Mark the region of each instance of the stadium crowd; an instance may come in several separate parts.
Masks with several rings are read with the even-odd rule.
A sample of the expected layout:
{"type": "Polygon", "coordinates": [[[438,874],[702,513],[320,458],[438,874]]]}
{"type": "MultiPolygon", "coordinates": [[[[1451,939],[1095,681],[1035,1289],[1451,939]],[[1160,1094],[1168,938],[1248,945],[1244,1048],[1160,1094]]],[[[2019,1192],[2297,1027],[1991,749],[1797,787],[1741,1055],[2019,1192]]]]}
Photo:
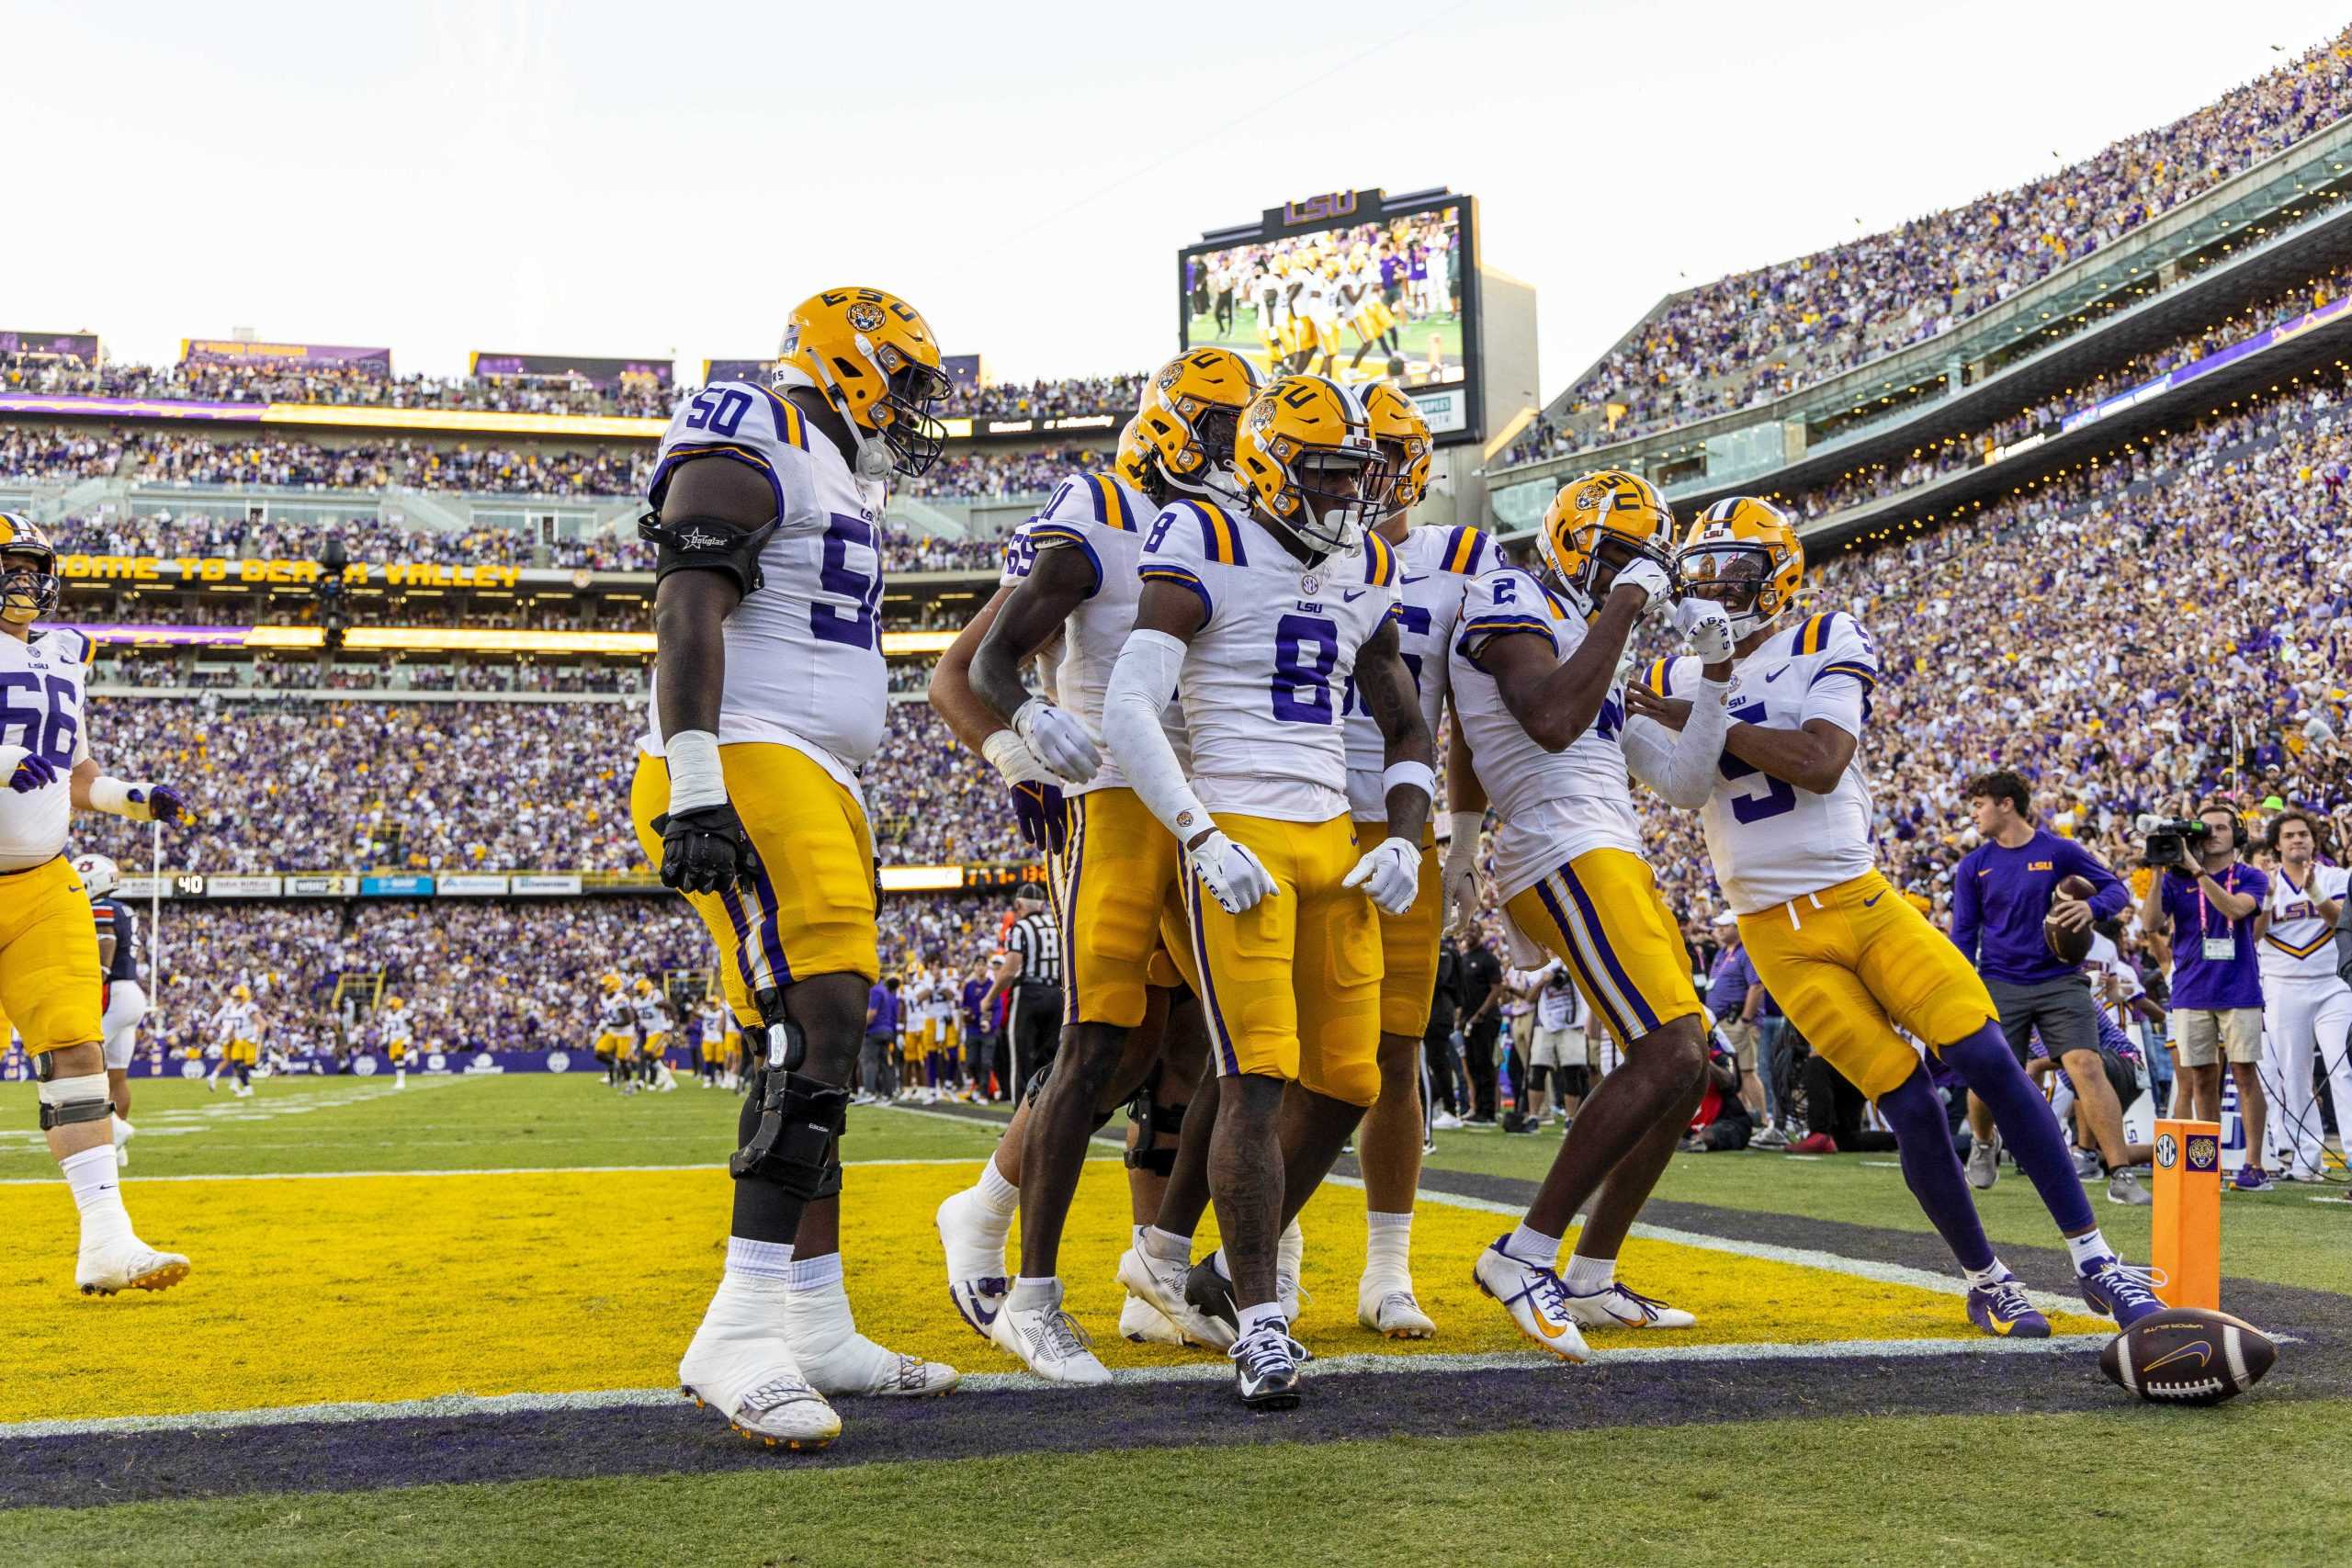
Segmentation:
{"type": "Polygon", "coordinates": [[[2169,125],[2122,140],[2049,176],[1804,257],[1727,276],[1670,297],[1549,408],[1540,440],[1513,450],[1512,462],[1530,461],[1766,402],[1878,356],[1939,335],[2312,134],[2352,109],[2352,28],[2169,125]]]}

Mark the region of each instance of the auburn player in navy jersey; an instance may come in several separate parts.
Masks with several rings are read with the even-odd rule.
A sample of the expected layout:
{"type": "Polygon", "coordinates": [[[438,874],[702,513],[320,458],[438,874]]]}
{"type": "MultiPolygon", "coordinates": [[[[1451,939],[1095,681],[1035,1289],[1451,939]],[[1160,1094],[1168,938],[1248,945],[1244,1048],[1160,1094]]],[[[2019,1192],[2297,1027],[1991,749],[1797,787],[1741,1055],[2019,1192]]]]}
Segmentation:
{"type": "Polygon", "coordinates": [[[724,1276],[680,1365],[680,1383],[752,1438],[797,1447],[828,1444],[841,1427],[827,1393],[936,1394],[954,1386],[952,1369],[886,1351],[854,1331],[838,1252],[841,1134],[871,984],[878,976],[876,861],[858,773],[881,740],[888,696],[876,622],[882,591],[879,525],[888,475],[922,473],[940,454],[942,432],[930,409],[950,390],[933,330],[908,302],[879,289],[846,287],[813,295],[790,312],[774,385],[718,381],[682,403],[662,440],[640,533],[657,547],[656,659],[650,726],[631,793],[632,819],[665,885],[685,893],[743,980],[745,1030],[765,1029],[765,1047],[739,1123],[730,1237],[724,1276]]]}
{"type": "Polygon", "coordinates": [[[119,1168],[129,1163],[128,1143],[136,1130],[129,1120],[131,1101],[128,1067],[136,1048],[138,1025],[149,1010],[138,966],[139,934],[135,913],[130,906],[113,896],[119,883],[119,868],[108,856],[87,854],[74,858],[74,865],[90,895],[104,980],[102,1028],[107,1077],[114,1108],[110,1129],[119,1168]]]}
{"type": "Polygon", "coordinates": [[[168,785],[105,776],[91,753],[85,682],[96,644],[70,627],[36,626],[56,606],[62,591],[55,547],[28,517],[0,512],[0,686],[16,688],[22,699],[0,707],[0,1013],[21,1033],[37,1084],[40,1128],[74,1195],[82,1224],[75,1280],[83,1292],[111,1295],[126,1289],[162,1290],[187,1277],[188,1258],[150,1247],[135,1235],[122,1201],[110,1124],[115,1111],[107,1075],[98,944],[91,900],[63,851],[71,812],[79,809],[177,825],[189,816],[181,796],[168,785]]]}

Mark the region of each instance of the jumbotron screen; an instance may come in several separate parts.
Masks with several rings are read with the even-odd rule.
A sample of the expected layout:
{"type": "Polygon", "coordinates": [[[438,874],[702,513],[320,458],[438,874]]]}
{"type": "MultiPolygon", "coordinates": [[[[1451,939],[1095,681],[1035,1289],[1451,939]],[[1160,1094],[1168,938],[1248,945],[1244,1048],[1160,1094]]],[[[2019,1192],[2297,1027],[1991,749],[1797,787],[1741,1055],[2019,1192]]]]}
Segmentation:
{"type": "Polygon", "coordinates": [[[1269,209],[1257,227],[1216,231],[1180,253],[1180,333],[1183,348],[1217,344],[1238,350],[1270,375],[1310,370],[1351,384],[1386,378],[1419,394],[1458,389],[1450,402],[1449,434],[1465,433],[1475,425],[1464,406],[1475,378],[1469,358],[1477,341],[1474,201],[1442,191],[1392,200],[1374,190],[1326,195],[1269,209]]]}

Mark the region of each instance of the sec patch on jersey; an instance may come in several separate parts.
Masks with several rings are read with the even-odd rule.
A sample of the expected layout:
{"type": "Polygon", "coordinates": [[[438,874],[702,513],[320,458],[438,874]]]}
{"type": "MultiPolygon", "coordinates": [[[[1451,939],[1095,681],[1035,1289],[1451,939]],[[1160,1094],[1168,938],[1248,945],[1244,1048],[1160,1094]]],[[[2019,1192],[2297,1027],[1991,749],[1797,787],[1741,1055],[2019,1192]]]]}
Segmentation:
{"type": "Polygon", "coordinates": [[[2216,1405],[2251,1388],[2277,1363],[2277,1344],[2250,1324],[2226,1314],[2199,1307],[2169,1308],[2145,1316],[2111,1340],[2101,1354],[2101,1369],[2111,1381],[2151,1404],[2216,1405]]]}

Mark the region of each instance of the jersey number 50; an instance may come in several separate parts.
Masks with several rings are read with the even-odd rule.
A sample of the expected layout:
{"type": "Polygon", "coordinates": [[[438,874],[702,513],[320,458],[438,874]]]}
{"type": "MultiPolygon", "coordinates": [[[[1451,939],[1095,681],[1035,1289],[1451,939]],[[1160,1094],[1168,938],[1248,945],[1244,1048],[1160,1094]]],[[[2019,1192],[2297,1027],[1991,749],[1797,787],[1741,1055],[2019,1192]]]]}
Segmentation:
{"type": "Polygon", "coordinates": [[[831,515],[824,536],[820,584],[824,592],[852,602],[849,610],[826,603],[813,604],[810,612],[810,630],[816,638],[859,648],[876,647],[876,619],[883,588],[875,526],[863,519],[837,513],[831,515]],[[854,543],[875,554],[876,570],[870,575],[850,565],[850,547],[854,543]]]}

